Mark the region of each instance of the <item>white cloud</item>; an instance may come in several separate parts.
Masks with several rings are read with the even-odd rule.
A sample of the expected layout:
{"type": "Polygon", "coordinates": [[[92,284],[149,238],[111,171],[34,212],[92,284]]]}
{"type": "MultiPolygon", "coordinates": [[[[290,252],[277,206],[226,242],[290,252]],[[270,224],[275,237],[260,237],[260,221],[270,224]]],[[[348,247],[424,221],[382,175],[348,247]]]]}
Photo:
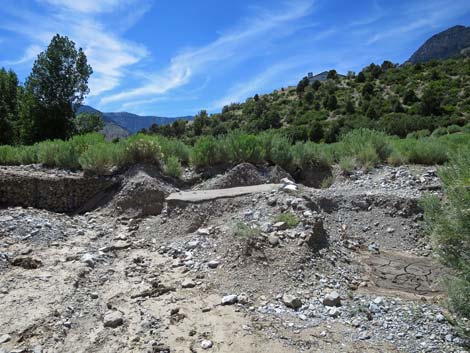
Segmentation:
{"type": "MultiPolygon", "coordinates": [[[[12,65],[33,61],[38,52],[47,46],[53,35],[60,33],[67,36],[75,42],[78,46],[83,48],[94,71],[89,83],[91,93],[90,97],[100,95],[119,86],[127,68],[139,62],[148,55],[148,51],[143,45],[123,39],[119,34],[114,31],[90,12],[109,11],[114,8],[130,3],[130,0],[78,1],[56,0],[41,0],[42,3],[46,2],[54,7],[55,11],[46,15],[15,9],[4,9],[13,20],[5,20],[0,26],[27,37],[32,43],[24,55],[20,60],[12,61],[12,65]],[[72,17],[70,11],[76,8],[73,7],[78,6],[77,11],[72,17]]],[[[125,15],[135,18],[133,9],[128,9],[125,15]]],[[[143,13],[140,7],[137,12],[140,17],[143,13]]]]}
{"type": "Polygon", "coordinates": [[[468,4],[463,1],[453,1],[428,1],[411,5],[406,2],[406,7],[400,12],[400,16],[389,29],[385,28],[378,33],[372,34],[370,38],[366,41],[366,45],[370,45],[382,40],[389,39],[404,38],[404,36],[411,32],[415,35],[420,32],[428,32],[430,28],[438,28],[448,21],[453,19],[461,14],[469,11],[468,4]]]}
{"type": "Polygon", "coordinates": [[[129,0],[39,0],[39,2],[44,3],[65,9],[86,13],[110,12],[114,10],[119,6],[123,6],[129,3],[129,0]]]}
{"type": "Polygon", "coordinates": [[[210,70],[214,71],[221,67],[226,67],[231,64],[242,61],[248,57],[257,55],[274,39],[297,30],[299,25],[296,21],[310,13],[313,5],[313,0],[299,0],[289,2],[280,10],[276,12],[260,10],[257,15],[244,21],[241,25],[233,30],[223,34],[216,40],[202,47],[189,49],[174,57],[168,67],[162,71],[151,75],[139,87],[107,96],[100,101],[101,106],[111,103],[143,98],[153,95],[162,94],[188,83],[192,77],[210,70]]]}
{"type": "Polygon", "coordinates": [[[13,66],[31,62],[36,59],[37,55],[44,49],[38,45],[29,45],[22,57],[16,60],[8,61],[6,61],[2,62],[6,65],[11,65],[13,66]]]}
{"type": "Polygon", "coordinates": [[[211,103],[209,110],[219,109],[226,105],[233,103],[237,103],[242,101],[256,93],[260,90],[264,91],[275,82],[279,82],[279,81],[287,83],[293,78],[298,79],[299,75],[299,70],[303,70],[303,68],[311,62],[311,57],[292,57],[287,60],[279,62],[271,66],[252,79],[242,82],[238,82],[229,89],[227,94],[211,103]]]}

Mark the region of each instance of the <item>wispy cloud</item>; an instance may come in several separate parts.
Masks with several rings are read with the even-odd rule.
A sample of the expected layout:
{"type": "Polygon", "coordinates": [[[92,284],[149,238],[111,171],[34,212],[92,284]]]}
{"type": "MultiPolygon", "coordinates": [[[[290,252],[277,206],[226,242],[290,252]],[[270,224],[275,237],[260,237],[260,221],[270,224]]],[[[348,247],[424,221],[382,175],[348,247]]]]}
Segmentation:
{"type": "Polygon", "coordinates": [[[105,97],[100,101],[101,105],[118,102],[140,99],[154,95],[162,94],[188,83],[192,77],[205,72],[210,68],[214,71],[221,65],[225,67],[236,62],[241,62],[249,57],[256,56],[268,46],[271,41],[298,29],[302,24],[297,21],[306,16],[313,10],[313,0],[297,0],[283,4],[282,8],[275,11],[270,11],[259,9],[256,15],[243,21],[237,28],[222,34],[214,41],[204,46],[186,50],[172,58],[170,65],[162,71],[151,74],[141,85],[135,88],[105,97]]]}
{"type": "Polygon", "coordinates": [[[292,57],[288,60],[284,60],[270,66],[262,72],[253,78],[242,82],[238,82],[231,86],[228,91],[223,97],[216,100],[211,103],[208,109],[213,110],[219,109],[226,105],[243,101],[248,97],[251,96],[260,90],[265,91],[267,87],[271,86],[281,79],[288,84],[293,79],[298,81],[299,74],[311,61],[311,57],[292,57]]]}
{"type": "Polygon", "coordinates": [[[468,3],[457,1],[434,1],[430,1],[413,4],[407,4],[406,8],[401,9],[400,16],[396,21],[392,22],[390,27],[372,35],[366,42],[367,46],[373,44],[381,40],[392,38],[400,37],[411,32],[415,34],[420,31],[428,32],[430,28],[435,28],[440,26],[447,21],[452,19],[461,14],[469,11],[468,3]]]}
{"type": "Polygon", "coordinates": [[[15,60],[11,60],[11,61],[7,60],[2,62],[3,65],[9,65],[13,66],[31,62],[32,61],[37,57],[37,56],[43,49],[40,45],[32,45],[28,46],[28,47],[21,58],[15,60]]]}
{"type": "Polygon", "coordinates": [[[118,7],[124,6],[131,2],[130,0],[125,1],[121,0],[38,0],[39,2],[48,4],[65,9],[86,13],[110,12],[114,10],[118,7]]]}
{"type": "MultiPolygon", "coordinates": [[[[11,66],[33,61],[36,55],[45,48],[54,34],[59,33],[68,36],[83,48],[94,71],[89,84],[93,97],[117,87],[126,73],[126,68],[139,62],[148,55],[147,49],[141,44],[126,40],[100,20],[97,14],[118,9],[125,9],[130,3],[134,3],[138,0],[106,0],[100,1],[40,0],[39,3],[50,8],[51,12],[44,15],[25,10],[20,11],[12,7],[6,7],[0,10],[6,12],[11,20],[6,20],[0,23],[0,27],[19,34],[30,40],[31,44],[20,59],[10,61],[11,66]]],[[[138,17],[144,15],[140,6],[137,10],[127,9],[126,16],[131,22],[135,22],[138,17]]],[[[149,3],[145,0],[144,5],[149,3]]]]}

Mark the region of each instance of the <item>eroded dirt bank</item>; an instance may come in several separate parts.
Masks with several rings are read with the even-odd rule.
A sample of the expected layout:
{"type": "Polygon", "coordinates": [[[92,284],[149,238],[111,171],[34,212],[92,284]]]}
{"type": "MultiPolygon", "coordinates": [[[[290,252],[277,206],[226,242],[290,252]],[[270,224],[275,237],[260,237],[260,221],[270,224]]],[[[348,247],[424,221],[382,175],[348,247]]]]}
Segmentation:
{"type": "MultiPolygon", "coordinates": [[[[390,168],[384,167],[367,174],[357,173],[348,178],[339,178],[330,189],[319,190],[297,185],[284,189],[285,184],[266,190],[238,196],[182,202],[163,203],[156,215],[137,219],[113,214],[108,206],[82,215],[72,216],[29,208],[4,208],[0,212],[0,352],[361,352],[464,352],[461,339],[447,320],[447,314],[440,303],[444,296],[438,281],[446,271],[433,259],[428,241],[421,237],[421,214],[416,201],[424,190],[439,190],[434,168],[410,167],[390,168]],[[285,211],[294,214],[300,222],[292,229],[275,218],[285,211]],[[240,232],[240,223],[259,230],[246,233],[240,232]]],[[[140,175],[143,184],[135,183],[131,189],[141,192],[147,177],[140,175]]],[[[159,181],[166,195],[176,190],[159,181]]],[[[139,211],[139,202],[135,199],[132,211],[139,211]]],[[[150,202],[162,200],[160,192],[150,202]]]]}

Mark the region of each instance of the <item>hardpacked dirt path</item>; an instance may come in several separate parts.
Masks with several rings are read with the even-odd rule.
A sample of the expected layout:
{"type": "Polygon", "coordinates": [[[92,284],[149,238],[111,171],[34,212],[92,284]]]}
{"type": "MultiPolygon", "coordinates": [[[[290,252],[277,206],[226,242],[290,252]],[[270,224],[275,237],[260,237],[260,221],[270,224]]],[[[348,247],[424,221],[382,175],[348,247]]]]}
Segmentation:
{"type": "Polygon", "coordinates": [[[337,180],[331,188],[320,190],[297,185],[287,189],[277,186],[247,194],[188,202],[166,203],[160,215],[136,219],[124,216],[114,217],[105,209],[81,215],[71,216],[28,208],[7,208],[0,211],[0,352],[332,352],[464,352],[463,341],[454,330],[442,303],[444,296],[439,281],[446,272],[433,257],[428,243],[422,236],[420,211],[416,201],[424,190],[435,189],[438,180],[431,168],[380,168],[369,174],[357,173],[350,177],[337,180]],[[299,223],[292,227],[276,219],[280,213],[293,214],[299,223]],[[254,229],[244,233],[240,229],[254,229]]]}

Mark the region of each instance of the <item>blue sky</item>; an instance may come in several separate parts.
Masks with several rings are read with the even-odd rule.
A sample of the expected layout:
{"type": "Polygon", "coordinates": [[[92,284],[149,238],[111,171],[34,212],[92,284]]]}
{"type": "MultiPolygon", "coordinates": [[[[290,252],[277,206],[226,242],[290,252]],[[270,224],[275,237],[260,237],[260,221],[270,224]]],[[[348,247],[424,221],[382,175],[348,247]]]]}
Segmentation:
{"type": "Polygon", "coordinates": [[[15,70],[22,81],[26,78],[38,53],[45,49],[55,32],[68,36],[84,49],[94,70],[90,83],[91,91],[86,103],[104,111],[127,111],[139,114],[174,116],[193,114],[202,109],[217,113],[224,104],[244,101],[247,97],[295,84],[309,71],[316,73],[333,68],[340,72],[357,71],[371,62],[381,63],[385,59],[401,63],[429,36],[456,24],[470,25],[470,2],[466,0],[383,1],[377,0],[352,1],[346,0],[177,0],[3,0],[0,9],[0,65],[15,70]]]}

